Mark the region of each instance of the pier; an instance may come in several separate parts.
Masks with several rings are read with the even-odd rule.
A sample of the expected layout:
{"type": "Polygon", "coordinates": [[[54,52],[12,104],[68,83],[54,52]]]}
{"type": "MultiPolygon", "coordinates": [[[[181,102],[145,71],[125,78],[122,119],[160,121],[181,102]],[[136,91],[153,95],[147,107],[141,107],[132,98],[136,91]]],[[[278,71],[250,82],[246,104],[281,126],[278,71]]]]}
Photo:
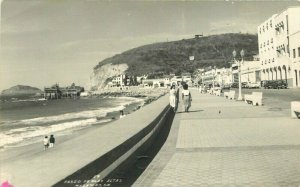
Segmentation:
{"type": "Polygon", "coordinates": [[[70,98],[74,98],[79,97],[81,92],[84,92],[84,88],[79,86],[75,86],[75,84],[73,84],[69,87],[60,87],[58,86],[60,85],[56,84],[51,87],[45,87],[44,90],[44,98],[47,99],[53,99],[70,98]]]}

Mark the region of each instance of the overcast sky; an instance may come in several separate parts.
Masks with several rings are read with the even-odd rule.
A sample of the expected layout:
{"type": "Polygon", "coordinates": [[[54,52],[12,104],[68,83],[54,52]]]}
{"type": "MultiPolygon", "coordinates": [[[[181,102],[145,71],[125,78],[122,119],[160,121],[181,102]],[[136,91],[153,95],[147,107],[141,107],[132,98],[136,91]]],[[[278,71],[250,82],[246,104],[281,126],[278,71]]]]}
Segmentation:
{"type": "Polygon", "coordinates": [[[165,41],[179,40],[185,38],[190,38],[197,34],[202,33],[208,35],[231,32],[256,33],[256,29],[259,24],[272,15],[285,9],[289,6],[300,5],[300,1],[245,2],[223,1],[216,2],[190,1],[175,1],[171,2],[163,1],[129,1],[65,0],[4,0],[1,5],[1,52],[0,75],[0,90],[19,84],[34,86],[41,88],[57,83],[64,86],[74,83],[85,86],[88,82],[94,66],[102,60],[113,55],[141,45],[165,41]]]}

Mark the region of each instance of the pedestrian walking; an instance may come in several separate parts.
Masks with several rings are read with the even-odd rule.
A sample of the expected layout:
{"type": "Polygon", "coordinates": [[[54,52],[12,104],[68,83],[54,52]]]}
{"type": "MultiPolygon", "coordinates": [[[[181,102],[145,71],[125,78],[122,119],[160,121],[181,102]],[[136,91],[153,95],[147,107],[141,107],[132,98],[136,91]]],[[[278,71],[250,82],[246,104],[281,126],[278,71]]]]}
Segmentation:
{"type": "Polygon", "coordinates": [[[54,147],[55,141],[54,135],[51,135],[49,141],[50,142],[49,146],[50,148],[54,147]]]}
{"type": "Polygon", "coordinates": [[[199,85],[198,89],[201,94],[203,89],[202,90],[202,85],[203,84],[199,85]]]}
{"type": "Polygon", "coordinates": [[[185,112],[189,112],[189,109],[191,106],[192,97],[190,91],[188,89],[188,85],[186,84],[183,85],[182,96],[183,104],[185,112]]]}
{"type": "Polygon", "coordinates": [[[172,85],[170,89],[170,98],[169,96],[170,101],[170,105],[174,112],[176,111],[176,94],[175,85],[172,85]]]}
{"type": "Polygon", "coordinates": [[[43,141],[44,145],[44,150],[46,150],[49,146],[49,140],[48,136],[45,136],[43,141]]]}

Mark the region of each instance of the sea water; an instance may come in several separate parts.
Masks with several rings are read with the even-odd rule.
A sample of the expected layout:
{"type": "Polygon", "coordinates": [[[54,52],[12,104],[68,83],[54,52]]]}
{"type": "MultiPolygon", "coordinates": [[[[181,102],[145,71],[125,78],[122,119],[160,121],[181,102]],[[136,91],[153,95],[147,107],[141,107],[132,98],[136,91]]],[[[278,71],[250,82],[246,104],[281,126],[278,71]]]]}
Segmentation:
{"type": "Polygon", "coordinates": [[[0,102],[0,147],[2,148],[14,146],[21,146],[40,141],[43,136],[54,134],[55,135],[61,134],[60,135],[72,133],[73,131],[82,129],[96,124],[108,122],[113,119],[105,118],[108,113],[121,110],[130,104],[135,103],[140,104],[144,103],[142,99],[126,97],[118,97],[114,98],[90,98],[70,99],[48,100],[43,101],[37,100],[22,100],[4,101],[0,102]],[[103,120],[98,119],[103,117],[103,120]]]}

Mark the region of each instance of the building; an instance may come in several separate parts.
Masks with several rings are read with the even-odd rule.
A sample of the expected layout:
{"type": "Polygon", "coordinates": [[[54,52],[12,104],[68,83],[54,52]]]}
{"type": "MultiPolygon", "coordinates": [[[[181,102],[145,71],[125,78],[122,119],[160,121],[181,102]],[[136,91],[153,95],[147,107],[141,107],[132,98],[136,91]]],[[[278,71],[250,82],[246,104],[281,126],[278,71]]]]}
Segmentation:
{"type": "Polygon", "coordinates": [[[125,76],[123,73],[122,75],[120,75],[113,77],[112,81],[107,84],[111,87],[115,87],[124,86],[124,82],[125,76]]]}
{"type": "Polygon", "coordinates": [[[223,85],[232,83],[232,73],[231,69],[225,68],[216,69],[218,68],[214,69],[211,69],[202,73],[201,76],[202,85],[203,84],[208,85],[212,85],[213,83],[216,85],[223,85]]]}
{"type": "Polygon", "coordinates": [[[77,86],[73,83],[71,86],[67,87],[61,87],[57,84],[54,85],[50,87],[45,87],[44,90],[44,98],[47,99],[54,99],[69,98],[69,97],[71,98],[80,96],[83,91],[84,93],[84,88],[79,86],[77,86]]]}
{"type": "MultiPolygon", "coordinates": [[[[291,57],[292,63],[291,67],[292,71],[292,77],[294,77],[293,81],[293,85],[296,87],[300,87],[300,31],[298,31],[290,35],[290,41],[291,57]]],[[[300,22],[299,23],[300,25],[300,22]]]]}
{"type": "Polygon", "coordinates": [[[192,80],[191,73],[182,73],[181,75],[183,83],[184,82],[186,82],[186,83],[191,81],[192,80]]]}
{"type": "Polygon", "coordinates": [[[168,82],[169,81],[164,78],[160,78],[162,79],[148,79],[142,80],[142,86],[145,88],[153,88],[162,87],[166,87],[168,82]]]}
{"type": "Polygon", "coordinates": [[[241,66],[241,82],[247,82],[256,83],[260,83],[261,81],[261,74],[260,65],[260,61],[244,61],[242,65],[241,66]]]}
{"type": "Polygon", "coordinates": [[[299,54],[297,54],[298,47],[300,46],[299,34],[300,28],[300,7],[290,7],[280,13],[274,15],[269,18],[261,24],[257,28],[261,72],[261,80],[283,80],[287,82],[290,87],[299,87],[299,61],[296,59],[299,59],[299,54]]]}
{"type": "Polygon", "coordinates": [[[182,81],[183,81],[182,76],[175,76],[170,79],[170,84],[173,84],[180,85],[182,81]]]}

